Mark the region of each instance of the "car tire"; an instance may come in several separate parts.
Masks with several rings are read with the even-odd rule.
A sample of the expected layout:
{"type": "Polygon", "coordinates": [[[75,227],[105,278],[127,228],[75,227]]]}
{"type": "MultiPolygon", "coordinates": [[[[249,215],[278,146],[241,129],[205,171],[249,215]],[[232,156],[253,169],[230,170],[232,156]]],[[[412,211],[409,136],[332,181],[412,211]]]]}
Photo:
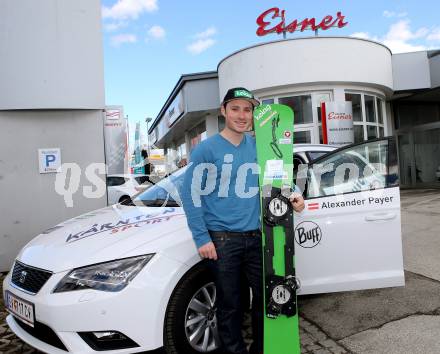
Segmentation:
{"type": "Polygon", "coordinates": [[[217,328],[217,322],[215,314],[215,286],[213,282],[212,276],[203,261],[190,270],[181,280],[176,287],[169,301],[165,317],[164,330],[164,348],[167,354],[195,354],[206,353],[215,354],[219,353],[218,347],[219,343],[217,328]],[[194,308],[195,301],[201,302],[205,306],[211,302],[211,306],[206,307],[206,313],[198,312],[194,308]],[[206,344],[203,346],[203,341],[206,337],[206,344]],[[192,344],[189,338],[193,338],[192,344]],[[206,350],[202,350],[205,346],[206,350]]]}

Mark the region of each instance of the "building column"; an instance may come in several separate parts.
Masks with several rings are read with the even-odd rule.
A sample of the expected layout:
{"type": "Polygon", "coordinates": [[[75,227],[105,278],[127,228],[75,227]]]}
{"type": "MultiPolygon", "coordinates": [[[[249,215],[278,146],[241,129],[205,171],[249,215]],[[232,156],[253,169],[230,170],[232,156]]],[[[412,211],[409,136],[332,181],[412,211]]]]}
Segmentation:
{"type": "Polygon", "coordinates": [[[187,159],[188,163],[190,159],[191,146],[191,142],[190,138],[189,131],[185,131],[185,141],[186,151],[187,159]]]}
{"type": "Polygon", "coordinates": [[[208,114],[207,113],[205,120],[206,128],[206,132],[208,137],[212,136],[218,133],[219,132],[218,127],[218,118],[216,115],[208,114]]]}

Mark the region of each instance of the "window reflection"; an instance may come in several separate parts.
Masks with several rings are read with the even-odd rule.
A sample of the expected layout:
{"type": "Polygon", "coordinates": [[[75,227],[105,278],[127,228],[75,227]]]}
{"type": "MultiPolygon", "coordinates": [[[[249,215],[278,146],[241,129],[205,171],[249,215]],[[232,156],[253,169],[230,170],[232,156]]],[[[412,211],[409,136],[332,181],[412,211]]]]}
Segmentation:
{"type": "Polygon", "coordinates": [[[289,106],[294,112],[294,118],[295,124],[299,124],[312,123],[313,121],[312,110],[311,95],[299,95],[301,96],[296,96],[279,98],[279,103],[289,106]]]}
{"type": "Polygon", "coordinates": [[[361,100],[361,96],[360,94],[346,93],[345,95],[345,99],[346,101],[350,101],[352,102],[353,120],[356,121],[362,121],[362,111],[361,100]]]}
{"type": "Polygon", "coordinates": [[[309,131],[294,131],[294,142],[295,144],[306,143],[311,143],[311,132],[309,131]]]}
{"type": "Polygon", "coordinates": [[[364,95],[365,105],[366,121],[368,122],[372,122],[372,123],[376,122],[375,106],[374,101],[374,96],[364,95]]]}
{"type": "Polygon", "coordinates": [[[308,182],[309,187],[308,194],[309,197],[320,197],[376,189],[385,188],[387,183],[387,175],[388,171],[387,164],[388,141],[384,140],[361,145],[354,146],[335,153],[324,159],[319,161],[319,163],[311,166],[308,182]]]}
{"type": "Polygon", "coordinates": [[[368,139],[372,139],[377,138],[377,130],[376,126],[374,126],[368,125],[367,128],[367,135],[368,139]]]}

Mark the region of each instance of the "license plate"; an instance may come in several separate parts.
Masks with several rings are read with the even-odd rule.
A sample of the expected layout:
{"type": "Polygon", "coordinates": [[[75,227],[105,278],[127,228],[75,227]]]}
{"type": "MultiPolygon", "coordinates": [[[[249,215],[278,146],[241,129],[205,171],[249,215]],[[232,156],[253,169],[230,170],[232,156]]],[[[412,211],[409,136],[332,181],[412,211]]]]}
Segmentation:
{"type": "Polygon", "coordinates": [[[33,327],[34,327],[34,304],[33,304],[18,297],[6,290],[5,295],[6,308],[9,312],[20,320],[33,327]]]}

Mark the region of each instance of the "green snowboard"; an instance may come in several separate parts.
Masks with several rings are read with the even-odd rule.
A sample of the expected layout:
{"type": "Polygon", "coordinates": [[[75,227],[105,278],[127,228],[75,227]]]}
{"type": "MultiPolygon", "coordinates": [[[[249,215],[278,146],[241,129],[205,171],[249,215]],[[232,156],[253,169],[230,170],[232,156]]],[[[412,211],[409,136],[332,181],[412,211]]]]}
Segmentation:
{"type": "Polygon", "coordinates": [[[292,191],[293,157],[293,112],[288,106],[276,104],[258,106],[254,112],[254,128],[256,137],[257,157],[260,173],[259,181],[261,201],[261,223],[263,238],[265,314],[264,325],[264,354],[296,354],[300,353],[299,329],[296,298],[298,283],[295,277],[294,256],[294,239],[293,212],[288,198],[292,191]]]}

